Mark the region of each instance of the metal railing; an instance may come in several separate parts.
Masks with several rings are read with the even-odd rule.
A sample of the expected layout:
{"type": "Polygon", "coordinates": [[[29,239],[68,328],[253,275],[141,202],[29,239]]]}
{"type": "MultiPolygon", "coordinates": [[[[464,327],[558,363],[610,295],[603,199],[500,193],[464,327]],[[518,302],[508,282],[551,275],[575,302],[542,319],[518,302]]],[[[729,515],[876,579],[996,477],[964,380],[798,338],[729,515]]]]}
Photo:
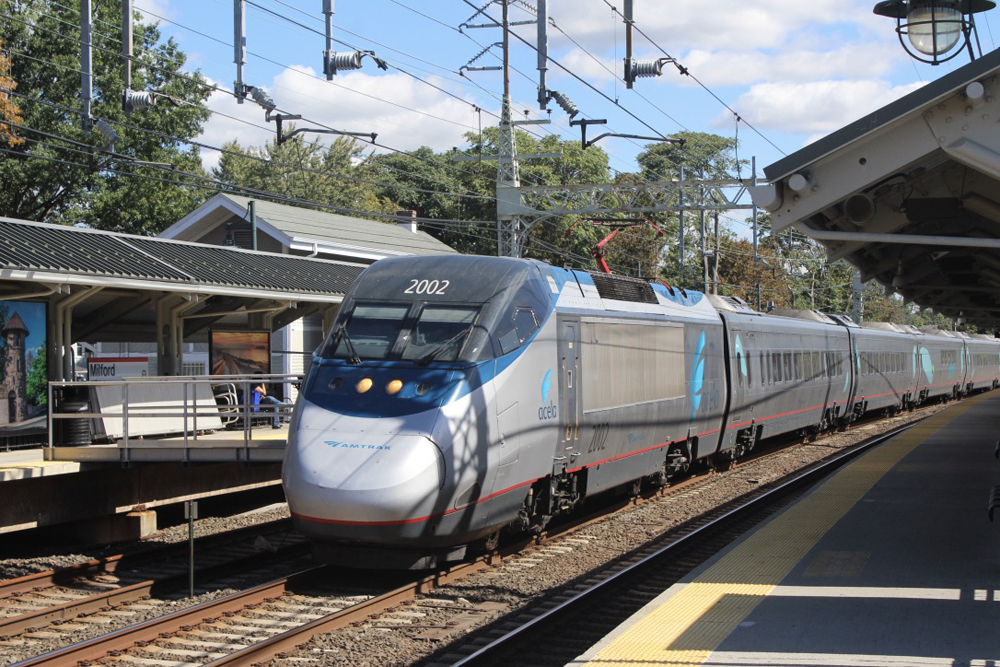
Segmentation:
{"type": "MultiPolygon", "coordinates": [[[[269,425],[273,419],[290,420],[294,410],[292,402],[276,404],[256,404],[253,400],[253,388],[262,383],[270,387],[281,384],[286,387],[285,396],[292,386],[300,386],[302,374],[256,374],[251,376],[239,375],[217,376],[159,376],[128,378],[112,381],[53,381],[48,384],[48,445],[50,449],[62,443],[58,442],[56,424],[69,420],[86,420],[88,442],[74,444],[89,444],[92,420],[100,420],[97,435],[119,443],[122,463],[129,463],[131,448],[141,439],[145,448],[151,446],[149,439],[164,439],[164,445],[184,446],[186,462],[191,443],[215,431],[241,429],[245,460],[249,461],[249,451],[255,422],[260,419],[269,425]]],[[[58,435],[65,435],[69,429],[60,427],[58,435]]]]}

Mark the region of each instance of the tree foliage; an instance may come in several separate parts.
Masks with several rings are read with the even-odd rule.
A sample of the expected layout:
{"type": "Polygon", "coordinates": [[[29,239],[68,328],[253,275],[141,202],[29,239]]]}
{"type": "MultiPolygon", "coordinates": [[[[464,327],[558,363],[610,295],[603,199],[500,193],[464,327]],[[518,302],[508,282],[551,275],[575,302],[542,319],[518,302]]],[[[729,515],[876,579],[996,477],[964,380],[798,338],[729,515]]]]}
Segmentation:
{"type": "MultiPolygon", "coordinates": [[[[16,146],[24,142],[18,135],[14,126],[23,122],[19,107],[14,102],[10,93],[18,86],[10,75],[10,61],[4,49],[4,42],[0,39],[0,145],[16,146]]],[[[6,2],[1,2],[0,7],[7,9],[6,2]]]]}
{"type": "Polygon", "coordinates": [[[10,75],[15,83],[25,131],[18,134],[26,141],[16,148],[18,154],[0,159],[0,215],[32,220],[80,223],[98,228],[139,233],[155,233],[187,214],[207,196],[204,190],[177,184],[173,170],[202,174],[198,151],[183,142],[198,135],[209,113],[205,104],[208,89],[201,74],[181,74],[186,57],[172,40],[162,41],[155,25],[136,24],[132,78],[133,90],[156,90],[179,104],[158,103],[154,108],[126,116],[121,103],[124,85],[124,64],[121,54],[120,4],[114,0],[97,0],[94,4],[93,65],[94,97],[91,116],[106,121],[118,135],[113,154],[102,150],[107,142],[97,131],[85,132],[80,89],[80,18],[78,5],[43,2],[7,4],[12,18],[5,21],[5,40],[11,54],[10,75]],[[166,169],[136,164],[134,160],[166,165],[166,169]]]}
{"type": "Polygon", "coordinates": [[[363,147],[352,138],[339,136],[327,146],[318,140],[307,141],[301,134],[279,145],[276,139],[269,141],[262,148],[244,147],[237,142],[227,143],[217,168],[212,171],[215,178],[225,185],[264,191],[280,197],[375,213],[395,213],[395,206],[392,201],[378,196],[372,185],[370,170],[364,166],[363,147]]]}
{"type": "Polygon", "coordinates": [[[43,405],[47,404],[48,391],[48,375],[46,345],[45,341],[42,341],[38,354],[34,356],[28,369],[26,381],[26,391],[29,404],[33,405],[43,405]]]}

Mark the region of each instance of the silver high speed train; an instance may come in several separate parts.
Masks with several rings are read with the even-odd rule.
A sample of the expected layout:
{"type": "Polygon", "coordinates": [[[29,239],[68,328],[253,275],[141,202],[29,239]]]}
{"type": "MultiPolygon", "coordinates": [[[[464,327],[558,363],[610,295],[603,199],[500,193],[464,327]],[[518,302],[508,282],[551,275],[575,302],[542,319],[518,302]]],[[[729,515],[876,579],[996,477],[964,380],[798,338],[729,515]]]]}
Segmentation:
{"type": "Polygon", "coordinates": [[[284,487],[296,525],[316,543],[318,557],[362,567],[426,567],[464,557],[469,549],[491,548],[501,530],[536,530],[590,496],[615,489],[638,490],[640,483],[662,485],[700,459],[734,460],[763,439],[791,431],[807,435],[847,424],[869,411],[899,411],[928,400],[997,387],[1000,376],[1000,340],[886,324],[857,325],[848,318],[807,311],[756,313],[739,299],[710,296],[628,278],[560,269],[537,261],[473,256],[383,259],[365,270],[348,294],[328,339],[315,356],[295,412],[283,472],[284,487]]]}

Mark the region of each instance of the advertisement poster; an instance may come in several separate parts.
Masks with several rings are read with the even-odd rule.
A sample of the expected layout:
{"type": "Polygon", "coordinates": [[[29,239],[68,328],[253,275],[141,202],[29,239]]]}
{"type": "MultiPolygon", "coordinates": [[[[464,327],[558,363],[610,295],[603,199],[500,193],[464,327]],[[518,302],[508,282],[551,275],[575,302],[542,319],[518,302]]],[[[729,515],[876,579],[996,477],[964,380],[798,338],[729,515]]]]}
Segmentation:
{"type": "Polygon", "coordinates": [[[46,304],[39,302],[11,301],[0,301],[0,393],[0,439],[39,433],[45,435],[47,424],[47,384],[48,378],[46,352],[46,304]]]}
{"type": "Polygon", "coordinates": [[[266,330],[258,331],[210,330],[210,357],[211,375],[242,375],[269,374],[271,366],[270,339],[270,332],[266,330]]]}

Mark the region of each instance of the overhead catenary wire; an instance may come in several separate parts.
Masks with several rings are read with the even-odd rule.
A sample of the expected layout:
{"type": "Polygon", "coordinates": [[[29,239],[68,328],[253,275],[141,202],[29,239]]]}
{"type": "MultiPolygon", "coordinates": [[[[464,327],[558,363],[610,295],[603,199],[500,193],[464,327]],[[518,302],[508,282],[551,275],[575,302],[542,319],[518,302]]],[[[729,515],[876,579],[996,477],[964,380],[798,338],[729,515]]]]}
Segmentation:
{"type": "MultiPolygon", "coordinates": [[[[633,19],[631,23],[633,29],[644,37],[667,58],[682,70],[683,75],[690,77],[694,81],[711,96],[731,113],[742,121],[749,128],[761,138],[783,155],[788,154],[751,124],[743,118],[714,92],[694,75],[690,73],[689,69],[680,65],[680,62],[672,56],[640,28],[633,19]]],[[[607,0],[601,0],[615,13],[625,19],[617,7],[607,0]]]]}
{"type": "MultiPolygon", "coordinates": [[[[208,89],[231,96],[236,96],[233,92],[182,74],[170,72],[161,68],[155,68],[166,74],[172,74],[208,89]]],[[[211,113],[242,123],[263,131],[270,132],[272,128],[253,123],[245,119],[238,118],[209,108],[211,113]]],[[[52,33],[61,37],[79,42],[80,40],[29,22],[0,13],[1,16],[10,18],[32,28],[52,33]]],[[[31,60],[70,71],[79,74],[80,70],[44,60],[34,58],[26,54],[13,50],[12,52],[31,60]]],[[[393,152],[409,155],[419,160],[419,156],[412,156],[411,152],[389,146],[380,142],[372,142],[378,147],[393,152]]],[[[427,175],[420,175],[388,165],[382,165],[386,169],[425,178],[427,175]]],[[[95,48],[117,57],[121,57],[120,53],[95,46],[95,48]]],[[[175,136],[171,136],[171,140],[187,142],[197,146],[198,143],[175,136]]],[[[216,147],[201,143],[202,147],[213,150],[222,150],[216,147]]],[[[80,111],[63,107],[67,112],[80,113],[80,111]]],[[[387,187],[397,187],[392,184],[381,184],[387,187]]],[[[481,195],[471,195],[463,194],[462,196],[468,196],[481,197],[481,195]]],[[[438,194],[448,194],[440,191],[432,191],[438,194]]],[[[472,129],[476,129],[471,126],[466,126],[472,129]]],[[[307,122],[312,122],[305,118],[307,122]]]]}
{"type": "MultiPolygon", "coordinates": [[[[402,153],[407,153],[404,151],[399,151],[399,149],[393,149],[390,147],[386,146],[382,146],[382,147],[387,149],[388,150],[395,150],[402,153]]],[[[216,149],[216,147],[211,147],[207,145],[202,145],[207,149],[216,149]]],[[[382,185],[386,185],[390,187],[398,187],[391,184],[384,184],[382,185]]],[[[419,191],[423,191],[425,190],[416,189],[419,191]]],[[[279,63],[274,63],[280,65],[282,65],[279,63]]],[[[228,91],[223,91],[228,93],[230,92],[228,91]]],[[[216,88],[214,89],[218,90],[220,89],[216,88]]],[[[256,126],[254,127],[258,127],[260,126],[256,126]]],[[[450,194],[454,194],[456,193],[452,193],[450,194]]]]}

